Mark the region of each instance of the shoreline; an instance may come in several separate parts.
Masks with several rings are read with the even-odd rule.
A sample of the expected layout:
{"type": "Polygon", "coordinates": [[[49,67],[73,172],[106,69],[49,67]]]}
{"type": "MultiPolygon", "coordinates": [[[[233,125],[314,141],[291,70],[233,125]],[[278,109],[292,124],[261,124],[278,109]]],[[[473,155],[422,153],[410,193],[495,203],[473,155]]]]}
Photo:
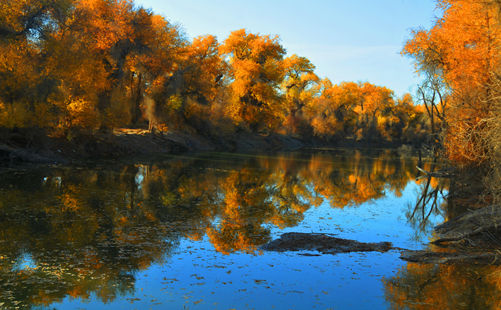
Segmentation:
{"type": "Polygon", "coordinates": [[[318,139],[311,139],[306,141],[297,137],[272,133],[268,135],[245,132],[234,134],[229,136],[207,137],[201,135],[182,132],[150,132],[139,129],[122,129],[109,133],[100,133],[93,135],[80,135],[70,140],[62,138],[53,138],[45,136],[36,137],[31,142],[11,140],[0,141],[0,166],[11,166],[25,163],[44,164],[76,164],[90,160],[109,160],[138,157],[205,152],[221,152],[250,154],[284,152],[289,152],[301,150],[316,150],[320,151],[338,147],[355,148],[386,148],[395,149],[402,148],[408,151],[415,149],[415,146],[384,141],[378,142],[356,141],[345,140],[329,142],[318,139]]]}

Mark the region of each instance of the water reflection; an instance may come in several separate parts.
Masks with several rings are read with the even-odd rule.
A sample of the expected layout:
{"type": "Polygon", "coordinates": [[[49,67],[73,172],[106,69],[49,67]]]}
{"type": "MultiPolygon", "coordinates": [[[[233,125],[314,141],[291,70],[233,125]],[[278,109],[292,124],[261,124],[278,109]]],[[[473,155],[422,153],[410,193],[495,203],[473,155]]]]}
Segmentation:
{"type": "MultiPolygon", "coordinates": [[[[409,263],[402,267],[394,277],[383,279],[385,287],[385,296],[393,309],[501,309],[501,265],[479,265],[465,263],[445,264],[427,264],[409,263]]],[[[416,205],[409,209],[407,214],[411,224],[415,225],[416,231],[429,230],[433,226],[428,220],[430,214],[441,212],[445,219],[453,219],[471,210],[485,205],[486,201],[483,195],[482,180],[483,176],[476,173],[459,173],[451,178],[437,178],[429,176],[419,178],[418,183],[420,187],[416,205]],[[446,200],[442,199],[445,195],[446,200]]],[[[433,252],[454,252],[458,248],[436,245],[428,245],[429,250],[433,252]]],[[[428,171],[433,172],[433,164],[428,171]]]]}
{"type": "Polygon", "coordinates": [[[67,168],[39,169],[27,172],[3,173],[0,182],[0,289],[0,308],[29,308],[35,305],[49,305],[68,296],[86,299],[93,295],[107,303],[134,290],[136,272],[163,261],[184,237],[199,241],[206,235],[216,250],[223,253],[242,252],[255,253],[258,247],[269,240],[272,227],[282,228],[295,226],[303,220],[305,212],[327,201],[332,208],[355,207],[362,203],[384,197],[389,191],[398,196],[409,182],[415,179],[416,159],[396,156],[388,150],[365,155],[358,151],[345,151],[337,153],[293,154],[272,157],[234,156],[219,154],[172,158],[151,163],[114,165],[96,168],[67,168]]]}
{"type": "Polygon", "coordinates": [[[393,309],[501,309],[501,266],[475,266],[458,264],[452,265],[437,265],[408,263],[394,278],[384,280],[386,291],[386,298],[391,304],[393,309]]]}
{"type": "Polygon", "coordinates": [[[434,216],[439,215],[444,215],[446,218],[449,213],[448,210],[449,203],[448,199],[449,189],[449,178],[440,178],[429,176],[420,176],[416,179],[416,183],[418,186],[418,193],[415,204],[409,206],[406,216],[409,222],[414,228],[416,241],[420,236],[430,234],[433,232],[434,226],[436,224],[429,220],[434,216]]]}

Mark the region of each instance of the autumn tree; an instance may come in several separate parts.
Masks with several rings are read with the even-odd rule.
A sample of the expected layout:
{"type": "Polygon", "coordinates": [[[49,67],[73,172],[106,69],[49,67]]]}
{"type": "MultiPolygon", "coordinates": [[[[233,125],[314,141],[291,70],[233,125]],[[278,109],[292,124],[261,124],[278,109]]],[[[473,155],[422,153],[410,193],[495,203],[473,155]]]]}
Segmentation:
{"type": "Polygon", "coordinates": [[[408,93],[397,99],[396,105],[391,110],[393,116],[388,124],[387,132],[393,141],[398,140],[406,144],[419,146],[423,143],[430,144],[433,131],[431,128],[431,122],[424,105],[416,105],[411,95],[408,93]]]}
{"type": "Polygon", "coordinates": [[[86,44],[94,57],[101,61],[104,72],[104,84],[97,92],[97,106],[102,118],[102,126],[107,127],[121,125],[126,125],[130,122],[137,123],[140,117],[140,105],[146,85],[150,85],[158,75],[164,75],[169,74],[175,65],[176,47],[184,43],[175,27],[171,25],[161,17],[157,16],[141,8],[136,8],[132,1],[87,0],[80,2],[75,11],[75,17],[79,19],[75,26],[80,28],[79,35],[83,36],[79,41],[86,44]],[[160,68],[161,72],[155,72],[155,70],[160,68]]]}
{"type": "Polygon", "coordinates": [[[425,74],[427,83],[433,88],[432,94],[425,99],[430,103],[430,112],[435,111],[438,118],[444,118],[446,124],[444,141],[448,157],[459,163],[478,163],[494,160],[488,156],[486,137],[489,128],[486,121],[492,112],[492,106],[488,100],[492,93],[492,79],[500,70],[501,25],[500,20],[501,4],[494,0],[479,1],[469,0],[440,0],[437,7],[444,13],[430,30],[414,30],[412,39],[408,41],[403,49],[403,53],[415,58],[417,69],[425,74]],[[448,105],[447,109],[437,110],[436,106],[448,105]],[[447,96],[437,90],[444,88],[447,96]],[[438,100],[435,104],[433,99],[438,100]]]}
{"type": "Polygon", "coordinates": [[[326,138],[331,137],[336,138],[340,138],[346,134],[353,134],[355,127],[356,116],[354,112],[354,108],[361,101],[359,86],[355,83],[342,83],[339,85],[333,85],[328,79],[324,79],[319,84],[319,95],[314,98],[314,100],[310,101],[306,108],[308,117],[314,132],[318,136],[326,138]]]}
{"type": "Polygon", "coordinates": [[[381,136],[385,136],[384,127],[389,117],[391,117],[392,110],[395,104],[393,91],[385,87],[375,85],[368,83],[364,83],[360,89],[363,99],[355,109],[354,111],[358,114],[358,129],[357,133],[358,139],[364,138],[368,140],[379,140],[381,136]]]}
{"type": "Polygon", "coordinates": [[[327,78],[318,82],[315,87],[316,92],[307,102],[305,108],[305,115],[313,130],[313,134],[327,140],[344,140],[348,139],[372,143],[376,141],[384,141],[394,143],[412,143],[419,144],[428,133],[427,118],[423,114],[420,107],[415,105],[411,96],[407,94],[398,99],[390,89],[369,83],[342,82],[338,85],[333,85],[327,78]]]}
{"type": "Polygon", "coordinates": [[[0,126],[10,128],[36,127],[43,128],[49,128],[56,125],[52,105],[50,100],[57,87],[57,82],[45,68],[47,61],[47,56],[44,50],[45,39],[59,30],[62,26],[72,1],[43,0],[45,1],[3,1],[0,5],[0,81],[0,126]]]}
{"type": "Polygon", "coordinates": [[[219,54],[219,44],[216,38],[211,35],[198,37],[178,50],[176,66],[170,75],[164,79],[160,85],[154,91],[154,99],[158,108],[157,115],[172,128],[181,128],[190,126],[203,133],[207,128],[203,126],[204,122],[212,121],[207,116],[211,114],[211,106],[217,102],[224,88],[224,78],[226,74],[227,67],[219,54]]]}
{"type": "Polygon", "coordinates": [[[229,59],[231,84],[232,99],[228,105],[228,113],[237,124],[244,124],[254,131],[273,128],[277,126],[278,122],[283,116],[281,109],[281,95],[278,89],[283,78],[283,70],[282,61],[286,50],[279,44],[279,38],[266,35],[248,33],[244,28],[231,33],[220,49],[220,53],[229,59]]]}
{"type": "Polygon", "coordinates": [[[317,87],[314,87],[318,84],[319,80],[318,76],[314,72],[315,67],[306,57],[300,57],[296,55],[293,55],[284,59],[283,64],[285,71],[285,77],[282,83],[282,89],[285,94],[284,110],[285,122],[284,126],[287,128],[288,133],[296,133],[303,127],[302,133],[304,133],[306,125],[306,121],[303,116],[303,108],[314,99],[317,93],[317,87]]]}

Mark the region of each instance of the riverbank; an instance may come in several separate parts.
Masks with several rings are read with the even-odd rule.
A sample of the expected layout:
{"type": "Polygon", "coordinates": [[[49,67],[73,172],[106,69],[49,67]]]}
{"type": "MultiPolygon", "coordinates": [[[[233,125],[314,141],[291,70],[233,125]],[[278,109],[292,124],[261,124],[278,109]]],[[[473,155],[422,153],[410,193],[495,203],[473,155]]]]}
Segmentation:
{"type": "MultiPolygon", "coordinates": [[[[339,141],[325,141],[318,139],[302,139],[292,136],[273,133],[263,134],[244,132],[235,133],[225,136],[205,136],[197,134],[182,132],[152,132],[142,129],[117,129],[112,132],[89,135],[79,135],[72,138],[59,138],[24,132],[4,134],[0,142],[0,165],[14,165],[20,163],[76,163],[87,160],[123,158],[164,154],[175,154],[195,152],[210,152],[215,151],[237,153],[263,153],[296,151],[305,148],[342,147],[398,147],[398,144],[385,142],[372,143],[347,140],[339,141]]],[[[413,149],[406,146],[404,148],[413,149]]]]}

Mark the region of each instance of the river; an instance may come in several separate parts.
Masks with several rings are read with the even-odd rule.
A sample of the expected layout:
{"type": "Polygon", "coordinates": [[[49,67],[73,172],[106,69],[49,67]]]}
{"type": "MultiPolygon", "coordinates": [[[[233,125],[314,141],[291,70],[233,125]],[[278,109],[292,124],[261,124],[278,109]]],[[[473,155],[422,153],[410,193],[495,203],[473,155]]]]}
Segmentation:
{"type": "Polygon", "coordinates": [[[118,162],[98,162],[72,167],[64,166],[3,169],[0,175],[0,309],[373,309],[495,309],[501,306],[501,268],[490,266],[412,264],[401,260],[399,251],[351,253],[325,255],[310,251],[290,252],[269,252],[261,250],[261,246],[287,232],[327,233],[337,237],[366,242],[390,241],[396,247],[408,249],[425,249],[433,237],[432,228],[447,218],[447,185],[435,179],[430,184],[437,189],[436,206],[413,210],[425,183],[423,179],[416,180],[418,158],[391,150],[327,149],[307,152],[264,155],[207,153],[118,162]]]}

